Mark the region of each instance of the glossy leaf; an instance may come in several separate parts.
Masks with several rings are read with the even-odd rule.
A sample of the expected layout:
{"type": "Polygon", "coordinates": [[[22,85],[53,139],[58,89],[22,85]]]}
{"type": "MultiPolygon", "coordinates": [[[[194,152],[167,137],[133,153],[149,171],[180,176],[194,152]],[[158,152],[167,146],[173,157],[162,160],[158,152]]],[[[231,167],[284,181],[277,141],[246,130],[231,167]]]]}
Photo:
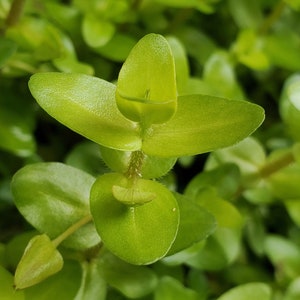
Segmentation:
{"type": "Polygon", "coordinates": [[[111,22],[99,19],[100,18],[95,15],[91,14],[87,14],[84,18],[82,26],[83,37],[84,37],[86,43],[91,47],[100,47],[106,44],[112,37],[115,31],[115,27],[114,26],[111,22]]]}
{"type": "Polygon", "coordinates": [[[296,141],[300,141],[300,125],[299,127],[300,121],[300,111],[299,98],[300,80],[300,76],[297,72],[286,79],[282,91],[280,99],[279,108],[280,113],[283,120],[287,127],[288,132],[296,141]]]}
{"type": "Polygon", "coordinates": [[[198,295],[194,290],[184,287],[180,282],[173,278],[168,276],[169,277],[165,276],[160,281],[156,290],[155,291],[154,296],[154,300],[165,300],[180,299],[193,300],[197,300],[199,296],[198,295]]]}
{"type": "Polygon", "coordinates": [[[116,200],[113,195],[112,188],[116,185],[126,187],[128,186],[128,180],[122,174],[106,174],[98,178],[91,189],[91,212],[98,232],[106,247],[117,256],[126,261],[133,264],[148,264],[157,260],[166,255],[176,237],[179,220],[179,210],[175,199],[171,192],[157,182],[140,179],[138,184],[142,189],[150,191],[156,194],[156,198],[147,204],[136,206],[131,206],[125,205],[116,200]]]}
{"type": "Polygon", "coordinates": [[[246,183],[253,175],[256,176],[260,169],[264,164],[266,160],[266,156],[265,151],[263,147],[256,139],[250,137],[237,144],[227,148],[218,150],[212,153],[206,163],[206,169],[212,169],[221,164],[225,163],[234,163],[238,166],[242,176],[246,183]]]}
{"type": "Polygon", "coordinates": [[[116,94],[117,105],[122,114],[129,119],[133,121],[139,122],[144,126],[148,126],[154,123],[164,123],[172,117],[176,110],[176,100],[177,96],[174,59],[168,43],[161,35],[155,34],[148,34],[141,39],[134,47],[123,65],[119,73],[116,94]]]}
{"type": "Polygon", "coordinates": [[[1,37],[0,40],[0,68],[5,64],[6,60],[12,56],[15,52],[17,49],[17,44],[14,42],[8,39],[1,37]]]}
{"type": "Polygon", "coordinates": [[[69,127],[73,130],[97,143],[113,148],[132,151],[140,149],[141,145],[141,141],[135,124],[129,121],[119,112],[115,103],[115,86],[101,79],[81,74],[66,74],[65,73],[41,73],[33,75],[29,82],[29,87],[31,92],[41,107],[60,122],[69,127]]]}
{"type": "Polygon", "coordinates": [[[186,260],[186,264],[192,267],[203,270],[210,270],[214,271],[221,270],[227,267],[237,258],[240,250],[240,230],[229,228],[218,228],[214,234],[208,238],[206,242],[204,247],[199,251],[186,260]]]}
{"type": "MultiPolygon", "coordinates": [[[[41,232],[46,232],[51,238],[55,238],[65,231],[69,227],[90,213],[89,210],[89,197],[90,189],[94,181],[94,177],[84,172],[60,163],[39,163],[28,165],[15,174],[12,183],[12,191],[14,196],[15,204],[26,220],[41,232]]],[[[77,249],[86,249],[97,244],[100,240],[93,224],[89,223],[79,229],[63,242],[64,246],[77,249]]]]}
{"type": "Polygon", "coordinates": [[[82,265],[82,273],[81,284],[79,289],[74,300],[106,300],[106,290],[107,286],[102,274],[103,273],[98,264],[96,259],[89,262],[82,262],[81,267],[82,265]]]}
{"type": "Polygon", "coordinates": [[[265,240],[265,250],[266,254],[271,261],[275,268],[275,270],[282,278],[293,279],[300,276],[300,252],[299,248],[296,244],[289,240],[281,236],[277,235],[269,235],[265,240]]]}
{"type": "Polygon", "coordinates": [[[203,171],[190,180],[184,192],[186,196],[193,198],[197,197],[198,193],[205,188],[211,187],[215,188],[219,196],[223,198],[228,199],[234,195],[237,191],[239,187],[240,183],[240,174],[239,170],[237,166],[233,164],[226,164],[227,163],[207,171],[203,171]]]}
{"type": "Polygon", "coordinates": [[[61,271],[48,278],[42,282],[38,284],[28,288],[24,289],[26,300],[35,300],[33,299],[46,300],[60,299],[69,300],[74,300],[77,292],[80,285],[80,280],[82,273],[79,265],[77,261],[71,260],[65,260],[64,265],[61,271]]]}
{"type": "Polygon", "coordinates": [[[181,195],[176,193],[175,195],[179,206],[180,214],[180,219],[178,231],[176,238],[171,248],[168,253],[169,256],[192,245],[204,239],[205,239],[215,231],[217,224],[215,219],[213,215],[208,211],[197,205],[190,199],[181,195]]]}
{"type": "Polygon", "coordinates": [[[178,107],[175,115],[171,120],[164,124],[158,125],[153,125],[149,131],[145,133],[142,149],[146,154],[166,157],[192,155],[206,152],[231,145],[243,139],[252,133],[260,125],[264,118],[264,113],[262,108],[249,102],[228,100],[211,96],[197,95],[191,95],[187,96],[178,96],[178,107]]]}
{"type": "Polygon", "coordinates": [[[1,285],[0,300],[25,300],[24,293],[23,291],[16,291],[13,286],[13,275],[3,267],[0,264],[0,271],[1,285]]]}
{"type": "Polygon", "coordinates": [[[26,288],[32,286],[42,281],[46,278],[60,271],[63,266],[63,258],[50,239],[47,235],[43,234],[44,235],[39,235],[32,238],[27,246],[21,259],[17,267],[14,280],[15,288],[20,289],[26,288]]]}
{"type": "Polygon", "coordinates": [[[225,293],[220,297],[216,300],[250,300],[254,299],[267,300],[271,300],[271,289],[267,284],[258,282],[252,282],[254,283],[249,283],[242,285],[236,287],[231,289],[225,293]]]}
{"type": "Polygon", "coordinates": [[[106,252],[100,259],[98,263],[100,269],[103,273],[104,278],[110,286],[120,291],[122,294],[131,299],[134,298],[139,298],[145,296],[149,294],[156,288],[157,282],[157,277],[154,272],[154,271],[149,268],[142,266],[136,266],[126,263],[110,253],[106,252]]]}
{"type": "MultiPolygon", "coordinates": [[[[164,158],[152,156],[148,156],[143,153],[143,163],[141,169],[141,176],[146,179],[156,178],[161,177],[167,173],[173,167],[176,162],[177,158],[164,158]]],[[[131,156],[131,152],[125,151],[121,151],[100,146],[102,157],[106,164],[110,168],[115,172],[124,173],[127,171],[131,156]]]]}

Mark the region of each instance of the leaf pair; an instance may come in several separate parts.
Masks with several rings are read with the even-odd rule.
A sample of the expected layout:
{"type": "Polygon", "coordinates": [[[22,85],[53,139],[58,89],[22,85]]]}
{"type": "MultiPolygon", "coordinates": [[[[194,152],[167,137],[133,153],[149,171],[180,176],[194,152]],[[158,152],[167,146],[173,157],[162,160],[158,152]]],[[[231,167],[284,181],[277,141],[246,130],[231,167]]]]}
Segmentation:
{"type": "Polygon", "coordinates": [[[126,151],[142,150],[147,155],[167,157],[176,157],[186,155],[192,155],[209,151],[236,143],[252,133],[261,123],[265,117],[262,107],[243,101],[231,101],[217,97],[198,95],[191,95],[179,96],[176,101],[176,82],[173,56],[166,40],[159,35],[151,34],[142,38],[134,48],[121,69],[117,86],[95,77],[79,74],[47,73],[34,74],[30,79],[29,86],[32,94],[43,109],[66,126],[99,144],[111,148],[126,151]]]}

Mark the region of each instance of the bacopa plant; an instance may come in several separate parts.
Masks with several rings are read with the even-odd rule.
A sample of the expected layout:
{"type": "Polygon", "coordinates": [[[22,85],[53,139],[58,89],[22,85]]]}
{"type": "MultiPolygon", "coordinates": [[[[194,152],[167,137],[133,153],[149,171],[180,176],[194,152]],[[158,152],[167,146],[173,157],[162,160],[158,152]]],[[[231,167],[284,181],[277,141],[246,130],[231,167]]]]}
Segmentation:
{"type": "MultiPolygon", "coordinates": [[[[162,183],[161,179],[173,166],[179,157],[199,154],[232,145],[244,139],[256,130],[264,120],[264,110],[258,105],[242,100],[234,100],[199,94],[179,94],[176,87],[183,84],[176,75],[176,62],[169,41],[159,34],[147,34],[134,46],[119,73],[116,84],[92,76],[76,73],[47,72],[34,74],[29,81],[29,89],[40,106],[50,115],[69,128],[98,144],[102,158],[111,170],[96,178],[83,171],[59,162],[42,162],[26,165],[15,174],[11,185],[15,203],[21,214],[39,233],[30,240],[16,270],[14,282],[16,289],[27,288],[60,271],[66,257],[80,261],[83,269],[82,281],[75,299],[93,299],[91,295],[104,295],[106,281],[114,286],[115,277],[110,274],[115,271],[147,276],[148,287],[156,283],[149,268],[133,266],[151,264],[163,258],[171,260],[176,253],[193,245],[199,247],[199,243],[214,232],[222,220],[216,220],[209,203],[196,201],[188,192],[184,195],[173,191],[162,183]]],[[[231,206],[220,200],[212,204],[221,207],[231,206]]],[[[212,199],[217,198],[205,190],[212,199]]],[[[232,214],[238,212],[231,207],[232,214]]]]}

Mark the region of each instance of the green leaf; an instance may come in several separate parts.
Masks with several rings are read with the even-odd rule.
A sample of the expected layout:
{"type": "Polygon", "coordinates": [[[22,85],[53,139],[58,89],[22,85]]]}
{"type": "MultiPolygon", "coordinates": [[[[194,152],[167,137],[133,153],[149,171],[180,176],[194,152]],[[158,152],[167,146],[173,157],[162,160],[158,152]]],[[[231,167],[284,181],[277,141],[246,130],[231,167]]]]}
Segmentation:
{"type": "Polygon", "coordinates": [[[76,132],[98,143],[108,147],[131,151],[140,149],[141,145],[141,141],[136,124],[127,120],[118,110],[115,101],[115,85],[95,77],[81,74],[66,74],[52,72],[54,73],[39,73],[32,76],[29,82],[29,87],[32,94],[42,108],[53,117],[76,132]]]}
{"type": "Polygon", "coordinates": [[[268,235],[265,240],[265,252],[268,257],[271,261],[275,268],[276,273],[279,278],[285,278],[288,280],[297,278],[300,274],[300,251],[298,245],[287,239],[281,236],[277,235],[268,235]]]}
{"type": "Polygon", "coordinates": [[[180,215],[180,219],[178,231],[176,238],[171,248],[168,253],[168,255],[171,255],[190,246],[195,243],[207,238],[211,234],[215,231],[217,223],[213,215],[201,207],[197,205],[192,201],[188,198],[177,193],[175,194],[179,207],[180,215]]]}
{"type": "Polygon", "coordinates": [[[64,260],[64,265],[61,271],[48,278],[42,282],[34,286],[28,288],[24,290],[26,298],[26,300],[36,300],[34,299],[43,300],[51,300],[55,299],[74,300],[77,292],[80,285],[80,280],[82,273],[79,265],[77,261],[64,260]]]}
{"type": "Polygon", "coordinates": [[[218,228],[213,235],[208,238],[206,242],[204,247],[185,261],[186,264],[192,267],[203,270],[212,270],[214,271],[221,270],[227,267],[236,259],[239,253],[240,249],[240,230],[229,228],[218,228]]]}
{"type": "Polygon", "coordinates": [[[129,264],[121,260],[107,251],[101,257],[98,263],[99,267],[102,271],[105,279],[109,285],[118,290],[124,295],[130,299],[135,298],[139,298],[145,296],[149,294],[156,288],[157,282],[157,278],[153,270],[149,268],[142,266],[137,266],[129,264]]]}
{"type": "Polygon", "coordinates": [[[219,196],[226,199],[230,199],[237,191],[240,185],[240,173],[238,167],[233,164],[225,163],[211,170],[201,172],[190,180],[184,192],[185,195],[194,199],[200,191],[205,188],[209,187],[213,187],[216,189],[219,196]]]}
{"type": "Polygon", "coordinates": [[[197,154],[206,152],[231,145],[243,139],[252,133],[262,122],[264,118],[264,112],[262,108],[254,104],[244,101],[237,101],[202,95],[190,95],[188,96],[179,96],[177,112],[171,120],[164,124],[157,125],[153,125],[150,130],[145,133],[143,141],[142,150],[148,155],[167,157],[171,157],[197,154]]]}
{"type": "Polygon", "coordinates": [[[206,163],[206,169],[212,169],[222,164],[227,163],[233,163],[238,166],[244,181],[247,183],[252,176],[257,176],[261,167],[265,164],[266,158],[265,151],[263,147],[255,138],[249,137],[237,144],[232,146],[225,149],[221,149],[211,153],[206,163]]]}
{"type": "Polygon", "coordinates": [[[10,272],[5,269],[0,265],[0,269],[1,287],[0,300],[23,300],[25,299],[23,291],[16,291],[13,286],[13,276],[10,272]]]}
{"type": "Polygon", "coordinates": [[[92,260],[88,262],[85,261],[81,263],[82,269],[83,270],[82,275],[81,284],[79,289],[74,300],[106,300],[106,292],[107,286],[102,274],[103,272],[99,266],[96,260],[92,260]]]}
{"type": "Polygon", "coordinates": [[[110,22],[105,20],[101,20],[100,18],[93,14],[86,14],[84,17],[83,21],[82,28],[83,37],[86,43],[91,47],[99,47],[103,46],[109,42],[109,41],[112,37],[115,31],[115,29],[114,25],[110,22]]]}
{"type": "MultiPolygon", "coordinates": [[[[12,190],[16,206],[26,220],[41,232],[46,232],[51,238],[55,238],[65,231],[69,227],[90,213],[89,208],[89,197],[90,189],[95,179],[91,175],[72,167],[59,163],[36,163],[38,164],[27,165],[15,174],[12,181],[12,190]]],[[[99,237],[93,224],[89,223],[79,229],[63,242],[64,246],[76,249],[87,249],[99,243],[99,237]]]]}
{"type": "MultiPolygon", "coordinates": [[[[146,179],[157,178],[161,177],[167,173],[173,167],[176,162],[177,158],[165,158],[150,156],[143,154],[143,164],[140,172],[142,177],[146,179]]],[[[105,147],[100,146],[102,157],[106,164],[110,168],[115,172],[124,173],[127,171],[129,165],[132,152],[125,151],[121,151],[105,147]]]]}
{"type": "Polygon", "coordinates": [[[177,280],[173,278],[168,276],[164,276],[160,281],[156,290],[155,291],[154,296],[154,300],[167,300],[180,299],[193,300],[197,300],[199,299],[199,295],[193,290],[185,287],[177,280]]]}
{"type": "Polygon", "coordinates": [[[17,49],[17,45],[15,42],[5,38],[1,37],[0,38],[0,68],[4,65],[7,60],[8,59],[15,53],[17,49]]]}
{"type": "Polygon", "coordinates": [[[300,178],[300,164],[292,164],[274,173],[268,178],[268,182],[270,185],[272,193],[276,196],[284,200],[289,199],[300,199],[300,188],[299,184],[300,178]]]}
{"type": "Polygon", "coordinates": [[[96,177],[108,171],[108,170],[101,158],[100,154],[99,145],[89,141],[85,141],[76,145],[68,154],[65,159],[66,164],[77,168],[82,170],[96,177]]]}
{"type": "Polygon", "coordinates": [[[128,179],[120,174],[111,173],[103,175],[96,180],[91,190],[90,203],[91,201],[91,212],[98,232],[106,247],[117,256],[126,261],[133,264],[148,264],[156,261],[162,257],[167,253],[176,237],[179,220],[179,211],[176,200],[170,191],[157,182],[140,179],[138,184],[143,190],[147,190],[156,194],[156,198],[150,202],[146,204],[138,206],[131,206],[125,205],[116,200],[113,195],[112,188],[116,185],[126,187],[128,186],[128,179]]]}
{"type": "Polygon", "coordinates": [[[267,284],[258,282],[252,282],[254,283],[249,283],[242,285],[236,287],[231,289],[224,294],[216,300],[251,300],[255,299],[266,300],[271,300],[271,289],[267,284]]]}
{"type": "Polygon", "coordinates": [[[130,36],[128,35],[123,34],[119,32],[116,32],[116,33],[110,40],[107,44],[101,47],[95,48],[93,48],[94,51],[98,53],[111,60],[118,62],[122,62],[126,59],[130,52],[132,48],[136,44],[136,40],[130,36]]]}
{"type": "Polygon", "coordinates": [[[15,287],[18,289],[28,288],[26,287],[32,286],[42,281],[46,278],[60,271],[63,266],[63,258],[47,235],[43,234],[44,235],[39,235],[32,238],[27,246],[21,259],[17,267],[14,280],[15,287]]]}
{"type": "Polygon", "coordinates": [[[2,99],[0,106],[0,147],[5,150],[15,154],[22,157],[27,157],[31,155],[35,152],[36,144],[32,132],[33,129],[31,128],[32,116],[30,112],[23,108],[21,113],[19,110],[19,103],[13,100],[18,96],[9,93],[5,94],[5,89],[2,89],[3,97],[8,99],[6,100],[2,99]]]}
{"type": "Polygon", "coordinates": [[[122,67],[119,74],[116,93],[116,99],[118,108],[124,116],[133,121],[140,122],[145,128],[154,123],[163,123],[170,119],[174,114],[176,110],[176,102],[177,96],[174,59],[169,45],[165,38],[157,34],[149,34],[145,36],[134,46],[122,67]]]}
{"type": "Polygon", "coordinates": [[[300,296],[300,278],[297,278],[291,282],[287,288],[286,291],[285,295],[283,299],[286,300],[298,300],[300,296]]]}
{"type": "Polygon", "coordinates": [[[189,67],[188,60],[184,47],[181,43],[177,38],[173,36],[168,36],[167,40],[170,46],[174,58],[176,73],[176,80],[177,88],[179,95],[183,91],[187,83],[189,76],[189,67]]]}
{"type": "Polygon", "coordinates": [[[282,118],[287,128],[288,133],[297,141],[300,141],[300,110],[299,100],[300,84],[300,76],[297,72],[286,79],[282,91],[280,98],[279,107],[279,111],[282,118]]]}
{"type": "Polygon", "coordinates": [[[300,197],[297,199],[288,199],[284,201],[285,206],[289,214],[289,215],[294,222],[297,226],[300,226],[300,197]]]}
{"type": "Polygon", "coordinates": [[[195,201],[196,203],[204,208],[215,217],[216,220],[219,227],[223,227],[235,229],[241,229],[243,224],[243,220],[241,215],[235,206],[229,202],[222,199],[217,196],[215,189],[211,188],[203,188],[197,195],[195,201]]]}

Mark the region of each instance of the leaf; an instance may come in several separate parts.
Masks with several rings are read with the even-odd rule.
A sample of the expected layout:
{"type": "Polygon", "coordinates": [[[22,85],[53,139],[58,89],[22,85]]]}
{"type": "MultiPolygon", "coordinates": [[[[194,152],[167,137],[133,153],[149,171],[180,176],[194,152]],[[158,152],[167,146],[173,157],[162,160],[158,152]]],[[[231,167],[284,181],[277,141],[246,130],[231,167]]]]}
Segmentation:
{"type": "MultiPolygon", "coordinates": [[[[41,232],[46,232],[51,238],[55,238],[65,231],[69,227],[90,213],[89,208],[89,197],[90,189],[95,179],[91,175],[72,167],[59,163],[35,163],[37,164],[28,165],[18,171],[14,176],[12,182],[12,191],[17,208],[28,222],[41,232]]],[[[89,223],[82,227],[74,233],[61,244],[65,246],[76,249],[86,249],[96,245],[100,240],[93,224],[89,223]]]]}
{"type": "Polygon", "coordinates": [[[248,137],[239,143],[230,147],[223,149],[218,150],[212,153],[209,157],[206,163],[206,169],[212,169],[216,167],[225,163],[233,163],[238,166],[244,181],[248,182],[251,177],[259,172],[260,168],[264,165],[266,160],[266,156],[265,151],[262,145],[257,140],[252,137],[248,137]]]}
{"type": "Polygon", "coordinates": [[[286,208],[289,214],[289,215],[293,221],[297,226],[300,226],[300,197],[297,199],[286,199],[284,202],[286,208]]]}
{"type": "Polygon", "coordinates": [[[90,13],[85,15],[83,20],[82,29],[83,37],[86,43],[91,47],[99,47],[103,46],[109,42],[115,32],[115,28],[113,24],[110,22],[105,20],[101,20],[100,18],[95,15],[90,13]]]}
{"type": "MultiPolygon", "coordinates": [[[[163,176],[170,171],[176,162],[177,158],[165,158],[150,156],[143,154],[143,162],[141,170],[141,176],[145,179],[158,178],[163,176]]],[[[114,149],[109,148],[100,146],[101,154],[103,159],[109,168],[110,168],[115,172],[124,173],[127,171],[131,156],[132,152],[126,151],[121,151],[114,149]]]]}
{"type": "Polygon", "coordinates": [[[240,173],[238,168],[235,164],[225,163],[210,170],[204,171],[200,173],[190,180],[184,192],[185,195],[194,199],[200,191],[205,188],[211,187],[215,188],[219,196],[226,199],[230,199],[237,191],[240,185],[240,173]]]}
{"type": "Polygon", "coordinates": [[[29,82],[29,87],[32,94],[42,108],[50,115],[69,128],[95,142],[108,147],[131,151],[140,149],[141,145],[141,141],[136,124],[127,120],[118,110],[115,101],[115,85],[95,77],[81,74],[68,74],[51,72],[53,73],[39,73],[32,76],[29,82]]]}
{"type": "Polygon", "coordinates": [[[64,265],[61,271],[48,278],[42,282],[34,286],[28,288],[24,290],[26,298],[26,300],[36,299],[43,300],[63,299],[66,300],[74,300],[76,294],[80,285],[80,280],[82,273],[79,265],[77,261],[72,260],[65,260],[64,265]]]}
{"type": "Polygon", "coordinates": [[[125,205],[116,200],[113,195],[112,187],[116,185],[125,187],[128,186],[128,179],[120,174],[113,173],[103,175],[98,178],[92,187],[90,199],[91,211],[97,230],[104,244],[113,254],[130,263],[135,264],[149,264],[155,262],[167,253],[176,237],[179,220],[179,210],[175,199],[171,192],[162,185],[154,181],[139,179],[138,184],[143,190],[147,190],[156,194],[156,198],[150,202],[146,204],[138,206],[131,206],[125,205]]]}
{"type": "Polygon", "coordinates": [[[300,275],[300,251],[298,245],[287,239],[281,236],[277,235],[270,235],[266,237],[264,246],[266,255],[271,261],[275,268],[275,270],[281,277],[285,277],[289,282],[291,278],[294,279],[300,275]]]}
{"type": "Polygon", "coordinates": [[[1,37],[0,38],[0,68],[4,66],[5,62],[15,53],[17,49],[17,45],[15,42],[5,38],[1,37]]]}
{"type": "Polygon", "coordinates": [[[271,289],[267,284],[258,282],[252,282],[254,283],[249,283],[241,285],[231,289],[224,294],[216,300],[251,300],[255,299],[266,300],[271,300],[271,289]]]}
{"type": "Polygon", "coordinates": [[[1,290],[0,299],[3,300],[23,300],[25,299],[23,291],[16,291],[13,286],[13,277],[11,273],[5,269],[0,265],[0,270],[1,286],[1,290]]]}
{"type": "Polygon", "coordinates": [[[180,219],[178,231],[176,238],[171,248],[168,253],[169,256],[192,245],[206,238],[214,232],[216,228],[216,221],[212,214],[211,214],[206,210],[196,204],[188,198],[177,193],[175,194],[179,207],[180,215],[180,219]]]}
{"type": "Polygon", "coordinates": [[[30,240],[18,265],[16,271],[15,275],[14,282],[16,289],[21,289],[29,287],[34,285],[42,281],[48,277],[60,271],[63,266],[63,258],[47,235],[43,234],[34,237],[30,240]]]}
{"type": "Polygon", "coordinates": [[[174,114],[176,110],[176,102],[177,96],[174,59],[169,45],[166,39],[160,35],[156,34],[148,34],[141,39],[133,48],[123,65],[119,73],[116,94],[117,105],[122,114],[129,119],[136,122],[140,122],[145,128],[154,123],[163,123],[170,119],[174,114]]]}
{"type": "Polygon", "coordinates": [[[163,276],[165,277],[162,277],[154,294],[154,300],[167,300],[180,299],[191,300],[195,300],[199,299],[199,295],[193,290],[185,287],[177,280],[173,278],[168,276],[163,276]]]}
{"type": "Polygon", "coordinates": [[[103,273],[96,260],[92,260],[88,262],[85,261],[81,263],[82,269],[83,270],[82,275],[81,284],[79,289],[74,300],[106,300],[106,294],[107,286],[102,274],[103,273]]]}
{"type": "Polygon", "coordinates": [[[172,157],[188,155],[193,155],[210,151],[237,143],[252,133],[262,122],[264,118],[264,112],[262,108],[254,104],[243,101],[226,100],[226,99],[202,95],[191,95],[187,96],[179,96],[177,112],[171,120],[164,124],[154,125],[145,134],[143,140],[142,150],[148,155],[167,157],[172,157]]]}
{"type": "Polygon", "coordinates": [[[279,105],[279,111],[282,118],[287,128],[288,133],[297,141],[300,141],[300,125],[299,127],[300,121],[300,109],[299,100],[300,80],[300,76],[297,72],[286,79],[281,93],[279,105]]]}
{"type": "Polygon", "coordinates": [[[147,295],[151,293],[156,288],[157,282],[157,277],[153,270],[149,268],[142,266],[138,266],[132,265],[121,260],[107,251],[100,259],[98,263],[99,267],[102,271],[105,279],[110,286],[120,291],[122,294],[131,299],[134,298],[139,298],[147,295]]]}

